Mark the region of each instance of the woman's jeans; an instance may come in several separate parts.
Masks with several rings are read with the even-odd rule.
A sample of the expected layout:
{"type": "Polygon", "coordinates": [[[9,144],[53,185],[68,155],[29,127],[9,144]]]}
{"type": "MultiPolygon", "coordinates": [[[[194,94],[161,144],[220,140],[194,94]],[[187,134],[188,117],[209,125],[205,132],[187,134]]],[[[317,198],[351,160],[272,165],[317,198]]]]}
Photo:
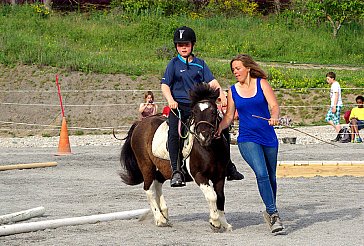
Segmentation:
{"type": "Polygon", "coordinates": [[[266,211],[270,214],[274,214],[277,210],[276,205],[276,193],[277,189],[276,174],[277,161],[278,147],[271,147],[265,146],[252,142],[242,142],[237,144],[241,154],[244,159],[253,170],[256,176],[259,192],[262,199],[266,207],[266,211]]]}

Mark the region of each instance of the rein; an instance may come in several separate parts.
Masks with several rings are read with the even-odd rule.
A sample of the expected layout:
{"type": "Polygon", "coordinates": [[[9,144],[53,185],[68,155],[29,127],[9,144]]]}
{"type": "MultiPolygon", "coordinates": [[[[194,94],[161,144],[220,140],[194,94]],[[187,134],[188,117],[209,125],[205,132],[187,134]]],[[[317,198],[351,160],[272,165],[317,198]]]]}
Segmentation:
{"type": "MultiPolygon", "coordinates": [[[[177,115],[172,109],[171,111],[179,120],[179,122],[178,131],[181,138],[187,138],[187,137],[189,133],[191,134],[200,142],[202,141],[195,131],[192,131],[189,126],[193,124],[194,123],[194,119],[193,114],[189,121],[189,125],[183,122],[180,115],[181,114],[177,115]],[[182,124],[184,126],[185,126],[188,132],[187,132],[186,136],[182,136],[181,129],[182,124]]],[[[207,121],[201,121],[197,122],[194,128],[195,129],[197,129],[198,126],[202,124],[206,124],[212,127],[213,128],[212,132],[213,136],[218,127],[218,119],[216,119],[215,124],[215,125],[207,121]]],[[[205,100],[198,101],[197,103],[210,102],[210,101],[205,99],[205,100]]],[[[177,107],[177,109],[179,113],[179,109],[177,107]]]]}
{"type": "MultiPolygon", "coordinates": [[[[197,137],[196,133],[195,133],[192,131],[190,129],[187,124],[184,123],[181,118],[180,113],[178,116],[173,110],[169,111],[172,112],[179,120],[178,131],[181,138],[185,138],[189,135],[187,134],[190,133],[194,136],[197,137]],[[188,131],[185,137],[181,136],[181,127],[182,125],[186,127],[187,131],[188,131]]],[[[177,110],[179,111],[178,107],[177,110]]]]}

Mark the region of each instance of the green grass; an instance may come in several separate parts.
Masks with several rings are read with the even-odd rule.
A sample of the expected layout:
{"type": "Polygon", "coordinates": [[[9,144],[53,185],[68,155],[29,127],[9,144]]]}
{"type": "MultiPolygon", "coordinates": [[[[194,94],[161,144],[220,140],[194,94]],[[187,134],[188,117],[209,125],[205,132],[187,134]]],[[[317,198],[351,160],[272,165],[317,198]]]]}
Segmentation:
{"type": "MultiPolygon", "coordinates": [[[[94,11],[87,13],[52,13],[46,17],[39,15],[28,5],[12,7],[0,5],[0,63],[12,66],[19,64],[36,64],[67,68],[71,70],[109,74],[120,73],[132,76],[149,75],[162,75],[167,63],[174,51],[172,40],[174,30],[179,26],[186,25],[193,27],[197,34],[196,54],[206,60],[216,77],[224,83],[232,83],[233,79],[229,69],[229,60],[238,53],[248,53],[258,61],[325,64],[338,64],[364,67],[364,30],[363,23],[350,23],[342,27],[337,39],[331,38],[331,28],[327,25],[309,27],[280,18],[245,17],[229,18],[218,16],[194,19],[188,16],[165,17],[152,15],[136,16],[127,15],[116,11],[94,11]]],[[[310,70],[288,69],[265,67],[275,88],[292,88],[321,87],[326,85],[324,78],[327,71],[314,69],[310,70]]],[[[337,69],[338,79],[345,85],[360,86],[364,84],[364,70],[350,71],[337,69]]]]}

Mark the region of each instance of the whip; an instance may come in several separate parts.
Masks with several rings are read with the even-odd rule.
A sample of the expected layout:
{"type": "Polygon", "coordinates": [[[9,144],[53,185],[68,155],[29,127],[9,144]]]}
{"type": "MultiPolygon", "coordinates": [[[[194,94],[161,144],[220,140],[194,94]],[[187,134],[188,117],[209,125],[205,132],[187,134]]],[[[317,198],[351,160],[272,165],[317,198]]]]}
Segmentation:
{"type": "MultiPolygon", "coordinates": [[[[323,142],[334,146],[337,147],[341,147],[337,145],[322,139],[310,134],[297,129],[297,128],[292,127],[287,125],[282,124],[278,124],[280,125],[287,128],[291,129],[306,135],[323,142]]],[[[252,117],[258,118],[264,120],[269,121],[269,119],[267,118],[255,115],[252,115],[252,117]]]]}

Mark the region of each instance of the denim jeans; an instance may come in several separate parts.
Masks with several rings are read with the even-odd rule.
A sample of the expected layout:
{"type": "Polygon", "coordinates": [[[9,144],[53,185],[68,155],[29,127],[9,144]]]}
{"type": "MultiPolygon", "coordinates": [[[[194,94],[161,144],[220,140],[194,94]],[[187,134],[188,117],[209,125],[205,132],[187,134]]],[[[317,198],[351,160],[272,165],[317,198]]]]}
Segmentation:
{"type": "Polygon", "coordinates": [[[276,173],[277,161],[278,147],[273,147],[263,146],[259,144],[252,142],[238,142],[239,151],[244,159],[253,170],[255,174],[257,181],[259,192],[268,213],[272,214],[277,211],[276,204],[276,194],[277,190],[276,173]]]}

